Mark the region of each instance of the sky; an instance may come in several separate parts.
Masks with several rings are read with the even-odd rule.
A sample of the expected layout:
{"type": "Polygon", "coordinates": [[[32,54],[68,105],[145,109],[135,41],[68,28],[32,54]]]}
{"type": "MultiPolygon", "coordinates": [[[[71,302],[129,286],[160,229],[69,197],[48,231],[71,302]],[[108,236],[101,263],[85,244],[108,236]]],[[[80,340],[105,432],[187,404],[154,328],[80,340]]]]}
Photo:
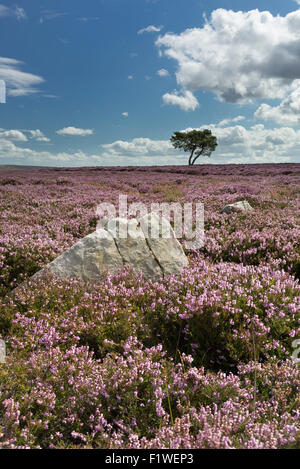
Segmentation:
{"type": "Polygon", "coordinates": [[[210,128],[219,141],[217,149],[209,158],[198,159],[198,163],[241,163],[300,162],[300,0],[263,0],[257,1],[237,0],[21,0],[0,0],[0,164],[12,164],[54,166],[98,166],[187,164],[188,155],[171,147],[170,138],[175,131],[210,128]]]}

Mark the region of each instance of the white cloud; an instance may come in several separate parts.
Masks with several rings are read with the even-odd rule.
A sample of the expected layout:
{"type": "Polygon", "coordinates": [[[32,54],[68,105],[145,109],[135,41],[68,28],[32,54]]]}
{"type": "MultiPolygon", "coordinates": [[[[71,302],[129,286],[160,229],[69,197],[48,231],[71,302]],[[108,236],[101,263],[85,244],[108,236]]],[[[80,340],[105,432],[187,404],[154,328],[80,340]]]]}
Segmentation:
{"type": "Polygon", "coordinates": [[[122,115],[124,117],[128,117],[129,113],[127,112],[123,112],[122,115]]]}
{"type": "Polygon", "coordinates": [[[83,129],[70,126],[71,127],[66,127],[55,132],[59,135],[66,136],[85,136],[94,134],[92,129],[83,129]]]}
{"type": "Polygon", "coordinates": [[[41,152],[33,150],[29,148],[23,148],[16,145],[7,139],[2,139],[0,136],[0,160],[7,162],[12,162],[15,164],[22,164],[61,165],[68,164],[74,165],[92,163],[95,159],[95,157],[87,155],[80,151],[71,154],[62,152],[60,153],[52,153],[44,151],[41,152]]]}
{"type": "Polygon", "coordinates": [[[23,8],[16,6],[13,8],[9,8],[1,4],[0,7],[0,17],[14,17],[19,21],[27,19],[27,16],[25,11],[23,8]]]}
{"type": "Polygon", "coordinates": [[[45,20],[50,21],[58,18],[63,17],[68,15],[68,13],[63,12],[59,12],[52,10],[43,10],[39,21],[41,25],[42,24],[43,24],[45,20]]]}
{"type": "Polygon", "coordinates": [[[68,45],[70,42],[70,40],[66,38],[61,37],[59,38],[58,39],[58,40],[60,43],[64,45],[68,45]]]}
{"type": "Polygon", "coordinates": [[[139,30],[138,33],[139,35],[144,33],[159,32],[162,30],[163,26],[161,26],[157,27],[153,25],[149,25],[149,26],[139,30]]]}
{"type": "Polygon", "coordinates": [[[58,97],[57,95],[51,94],[43,94],[43,97],[50,99],[57,99],[58,97]]]}
{"type": "Polygon", "coordinates": [[[161,69],[157,71],[157,74],[161,77],[165,77],[169,76],[169,74],[168,70],[165,69],[161,69]]]}
{"type": "MultiPolygon", "coordinates": [[[[220,164],[224,158],[225,163],[256,163],[293,161],[300,162],[299,152],[300,148],[300,130],[297,131],[289,127],[282,127],[271,129],[267,129],[261,124],[254,125],[250,129],[246,129],[244,126],[238,125],[226,127],[220,127],[220,124],[203,125],[198,129],[202,130],[205,128],[211,129],[212,133],[217,137],[218,142],[218,146],[216,150],[213,154],[212,159],[217,160],[220,164]]],[[[185,130],[193,130],[191,128],[185,130]]]]}
{"type": "Polygon", "coordinates": [[[170,105],[174,105],[179,106],[182,110],[187,111],[194,111],[199,105],[199,104],[196,98],[193,94],[193,93],[187,90],[184,91],[182,95],[180,95],[176,90],[172,93],[167,93],[163,95],[163,100],[165,104],[170,105]]]}
{"type": "Polygon", "coordinates": [[[4,104],[5,102],[6,104],[6,84],[4,80],[0,79],[0,103],[4,104]]]}
{"type": "Polygon", "coordinates": [[[86,166],[103,165],[107,166],[114,165],[119,165],[121,161],[117,159],[114,161],[111,160],[111,155],[99,154],[101,155],[93,154],[88,154],[80,150],[71,153],[63,152],[52,153],[48,151],[37,151],[30,148],[24,148],[17,145],[7,138],[2,138],[0,135],[0,161],[5,164],[26,164],[41,165],[45,166],[49,165],[56,166],[86,166]]]}
{"type": "Polygon", "coordinates": [[[7,7],[3,5],[0,5],[0,17],[6,17],[11,15],[11,10],[7,7]]]}
{"type": "Polygon", "coordinates": [[[82,17],[78,18],[79,20],[80,21],[86,23],[92,21],[98,21],[99,19],[99,17],[82,17]]]}
{"type": "Polygon", "coordinates": [[[35,129],[37,130],[30,130],[28,131],[32,139],[35,139],[36,141],[45,142],[50,142],[50,139],[45,136],[39,129],[35,129]]]}
{"type": "Polygon", "coordinates": [[[271,106],[265,103],[260,106],[254,114],[255,118],[265,120],[272,120],[279,124],[288,125],[295,125],[300,124],[300,80],[295,80],[291,88],[290,94],[277,106],[271,106]]]}
{"type": "Polygon", "coordinates": [[[1,129],[0,127],[0,139],[6,139],[15,141],[20,142],[26,142],[27,140],[27,139],[26,135],[22,132],[18,130],[9,130],[1,129]]]}
{"type": "Polygon", "coordinates": [[[19,142],[27,142],[28,140],[27,136],[25,135],[28,134],[31,140],[32,139],[33,139],[37,141],[46,142],[50,142],[50,139],[46,137],[45,136],[39,129],[33,130],[9,130],[1,129],[0,127],[0,139],[5,139],[14,141],[19,142]]]}
{"type": "Polygon", "coordinates": [[[146,158],[158,156],[175,153],[172,151],[172,147],[169,141],[159,140],[152,140],[148,138],[134,138],[131,142],[120,140],[114,142],[110,144],[106,144],[102,145],[105,151],[105,155],[111,155],[111,157],[134,158],[144,157],[146,158]]]}
{"type": "Polygon", "coordinates": [[[25,10],[23,8],[16,6],[14,11],[15,13],[15,15],[18,21],[24,20],[28,18],[27,17],[25,10]]]}
{"type": "Polygon", "coordinates": [[[13,96],[23,96],[39,92],[35,87],[45,81],[42,77],[30,73],[24,72],[19,69],[22,67],[23,63],[17,60],[9,58],[0,57],[0,79],[3,79],[5,81],[7,89],[7,94],[13,96]]]}
{"type": "Polygon", "coordinates": [[[178,66],[176,77],[178,85],[185,91],[207,90],[216,94],[220,100],[233,103],[245,103],[254,98],[284,99],[291,90],[294,80],[300,79],[300,9],[283,16],[274,16],[268,11],[251,10],[247,12],[218,9],[212,12],[211,17],[202,28],[187,29],[180,34],[167,33],[156,40],[156,44],[161,54],[176,61],[178,66]]]}
{"type": "MultiPolygon", "coordinates": [[[[295,129],[287,127],[281,127],[273,129],[267,129],[261,124],[255,125],[248,129],[241,125],[237,125],[226,127],[221,127],[217,124],[208,124],[200,127],[199,129],[209,128],[218,140],[218,147],[210,159],[206,158],[198,161],[208,163],[252,163],[300,161],[300,130],[296,131],[295,129]]],[[[106,157],[108,161],[117,161],[121,164],[185,164],[187,159],[187,154],[174,149],[169,140],[154,140],[147,138],[136,138],[130,141],[119,140],[109,144],[102,145],[105,152],[102,156],[106,157]]],[[[185,130],[193,130],[191,128],[185,130]]]]}
{"type": "MultiPolygon", "coordinates": [[[[136,138],[130,141],[120,140],[107,144],[102,145],[99,154],[87,154],[80,150],[73,153],[62,152],[54,153],[46,151],[36,151],[29,148],[23,148],[14,143],[12,138],[13,134],[5,137],[0,132],[0,159],[6,163],[12,161],[16,164],[35,164],[65,166],[83,166],[104,165],[108,166],[125,165],[149,165],[186,164],[188,155],[173,148],[169,140],[154,140],[147,138],[136,138]]],[[[219,145],[210,158],[199,159],[199,163],[247,163],[288,162],[292,161],[300,163],[300,130],[296,130],[290,127],[280,127],[273,129],[267,129],[261,123],[247,129],[241,125],[222,127],[218,124],[206,124],[199,129],[210,128],[217,137],[219,145]]]]}
{"type": "Polygon", "coordinates": [[[244,116],[236,116],[238,117],[225,119],[218,123],[218,126],[225,126],[231,123],[235,123],[239,122],[246,119],[245,118],[244,116]]]}
{"type": "MultiPolygon", "coordinates": [[[[213,134],[217,137],[218,145],[216,151],[212,154],[211,158],[199,159],[199,163],[245,163],[286,162],[292,161],[300,162],[300,131],[289,127],[281,127],[273,129],[267,129],[261,124],[255,125],[248,129],[240,125],[235,125],[221,128],[219,124],[208,124],[200,127],[199,130],[206,128],[211,129],[213,134]]],[[[147,138],[136,138],[130,141],[119,140],[110,144],[102,145],[105,152],[102,156],[106,157],[108,161],[117,161],[121,164],[185,164],[187,161],[187,153],[181,152],[173,148],[169,140],[154,140],[147,138]]],[[[184,131],[193,130],[190,127],[184,131]]]]}

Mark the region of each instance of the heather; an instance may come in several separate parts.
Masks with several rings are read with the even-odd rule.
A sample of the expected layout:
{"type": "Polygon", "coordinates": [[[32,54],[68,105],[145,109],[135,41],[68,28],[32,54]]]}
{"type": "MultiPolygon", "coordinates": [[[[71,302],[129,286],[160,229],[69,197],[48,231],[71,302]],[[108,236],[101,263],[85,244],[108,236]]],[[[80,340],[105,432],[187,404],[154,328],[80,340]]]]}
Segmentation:
{"type": "Polygon", "coordinates": [[[292,343],[299,335],[300,287],[299,165],[295,164],[180,167],[47,169],[31,171],[0,170],[0,337],[7,343],[7,363],[0,365],[0,448],[299,448],[299,368],[291,359],[293,348],[292,343]],[[190,263],[180,276],[163,278],[159,281],[146,280],[128,268],[105,276],[95,284],[87,285],[77,280],[59,281],[51,276],[42,280],[28,281],[29,277],[81,238],[96,229],[95,207],[101,201],[117,203],[119,194],[128,194],[128,202],[203,202],[205,207],[205,244],[198,252],[187,252],[190,263]],[[255,210],[248,213],[222,214],[223,205],[246,199],[255,210]]]}

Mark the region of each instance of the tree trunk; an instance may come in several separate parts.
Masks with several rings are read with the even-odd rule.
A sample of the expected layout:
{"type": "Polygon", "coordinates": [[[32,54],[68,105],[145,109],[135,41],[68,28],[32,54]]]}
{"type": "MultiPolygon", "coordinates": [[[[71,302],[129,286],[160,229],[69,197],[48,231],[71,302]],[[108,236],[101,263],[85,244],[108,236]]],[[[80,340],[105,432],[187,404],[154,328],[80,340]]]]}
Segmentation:
{"type": "Polygon", "coordinates": [[[195,165],[194,164],[200,155],[197,155],[193,160],[191,163],[191,165],[195,165]]]}
{"type": "Polygon", "coordinates": [[[201,154],[202,156],[202,154],[204,150],[202,149],[200,153],[197,155],[196,156],[191,162],[191,165],[194,165],[196,161],[199,157],[201,154]]]}
{"type": "Polygon", "coordinates": [[[195,149],[193,149],[189,158],[189,165],[193,165],[192,159],[195,149]]]}

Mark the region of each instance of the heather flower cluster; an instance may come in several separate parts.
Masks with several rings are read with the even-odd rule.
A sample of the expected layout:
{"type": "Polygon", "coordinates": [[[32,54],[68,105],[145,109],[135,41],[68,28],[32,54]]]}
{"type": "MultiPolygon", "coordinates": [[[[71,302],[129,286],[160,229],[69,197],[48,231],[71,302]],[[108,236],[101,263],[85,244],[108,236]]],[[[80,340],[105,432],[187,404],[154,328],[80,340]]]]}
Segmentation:
{"type": "Polygon", "coordinates": [[[296,164],[273,165],[124,168],[48,169],[36,171],[4,170],[0,171],[0,339],[5,340],[7,354],[6,363],[0,365],[0,448],[109,448],[136,449],[169,448],[177,449],[206,448],[229,449],[299,448],[300,379],[299,366],[292,360],[293,342],[300,334],[300,259],[299,186],[300,166],[296,164]],[[119,193],[128,195],[128,202],[201,202],[205,205],[205,244],[198,252],[187,252],[190,264],[180,275],[162,278],[158,281],[145,280],[142,275],[126,268],[91,285],[75,279],[63,281],[51,276],[42,279],[28,280],[34,273],[97,227],[96,208],[100,202],[118,203],[119,193]],[[248,213],[223,214],[223,206],[238,200],[247,200],[255,210],[248,213]]]}

